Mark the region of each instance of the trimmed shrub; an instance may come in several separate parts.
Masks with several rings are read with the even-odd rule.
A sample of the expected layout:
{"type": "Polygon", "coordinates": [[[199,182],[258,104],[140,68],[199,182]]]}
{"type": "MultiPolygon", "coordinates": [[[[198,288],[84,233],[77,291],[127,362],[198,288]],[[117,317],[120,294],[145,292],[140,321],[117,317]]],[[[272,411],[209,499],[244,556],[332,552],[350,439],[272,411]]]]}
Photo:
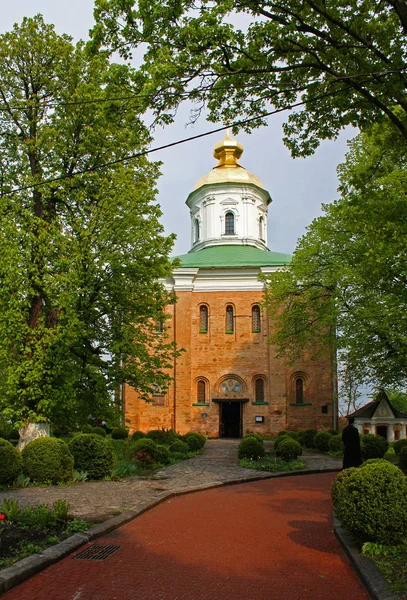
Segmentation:
{"type": "Polygon", "coordinates": [[[277,438],[287,434],[289,432],[285,430],[282,430],[278,432],[277,437],[277,438]]]}
{"type": "Polygon", "coordinates": [[[155,452],[155,460],[159,463],[165,465],[170,463],[170,452],[167,446],[161,445],[159,443],[156,447],[155,452]]]}
{"type": "Polygon", "coordinates": [[[173,453],[187,454],[189,451],[189,447],[187,443],[181,440],[177,440],[172,443],[170,447],[170,451],[173,453]]]}
{"type": "Polygon", "coordinates": [[[276,452],[277,456],[278,456],[286,460],[290,460],[295,459],[302,455],[302,447],[300,443],[294,439],[289,436],[283,436],[282,440],[279,444],[276,452]]]}
{"type": "Polygon", "coordinates": [[[129,458],[145,465],[149,464],[153,464],[156,458],[156,452],[157,444],[151,439],[146,438],[142,438],[129,444],[127,453],[129,458]],[[148,454],[149,459],[145,458],[148,454]]]}
{"type": "Polygon", "coordinates": [[[292,431],[291,432],[287,432],[287,435],[291,438],[297,441],[299,441],[300,436],[300,432],[292,431]]]}
{"type": "Polygon", "coordinates": [[[320,432],[318,433],[317,433],[314,439],[314,447],[321,452],[328,452],[329,450],[329,443],[331,439],[332,435],[327,432],[320,432]]]}
{"type": "Polygon", "coordinates": [[[184,436],[184,440],[188,445],[190,451],[193,452],[200,450],[205,444],[206,440],[205,436],[202,435],[198,433],[189,433],[184,436]]]}
{"type": "Polygon", "coordinates": [[[317,436],[317,431],[314,429],[309,429],[302,432],[302,445],[306,447],[307,448],[313,448],[314,446],[314,441],[316,434],[317,436]]]}
{"type": "Polygon", "coordinates": [[[263,443],[260,443],[256,438],[252,437],[246,437],[240,441],[238,448],[238,455],[239,459],[244,458],[258,459],[264,456],[265,452],[263,443]]]}
{"type": "Polygon", "coordinates": [[[84,424],[81,429],[82,433],[90,434],[93,433],[93,426],[89,424],[84,424]]]}
{"type": "Polygon", "coordinates": [[[168,430],[163,429],[159,430],[152,430],[146,433],[146,437],[153,440],[157,444],[162,444],[169,445],[173,442],[179,438],[178,434],[172,430],[168,429],[168,430]]]}
{"type": "Polygon", "coordinates": [[[395,442],[394,441],[393,447],[396,454],[397,456],[402,451],[400,450],[404,447],[407,447],[407,439],[402,439],[395,442]]]}
{"type": "Polygon", "coordinates": [[[244,439],[248,437],[253,437],[259,441],[260,443],[264,443],[264,440],[262,436],[256,432],[252,432],[254,433],[247,433],[244,437],[244,439]]]}
{"type": "Polygon", "coordinates": [[[337,434],[335,435],[331,435],[329,442],[329,451],[334,452],[343,452],[344,448],[344,444],[343,444],[341,435],[337,434]]]}
{"type": "Polygon", "coordinates": [[[129,435],[129,432],[127,428],[123,426],[118,426],[120,427],[113,428],[111,434],[112,439],[127,439],[129,435]]]}
{"type": "Polygon", "coordinates": [[[389,446],[387,440],[381,436],[372,434],[361,435],[361,452],[363,460],[366,460],[372,458],[383,458],[389,446]]]}
{"type": "Polygon", "coordinates": [[[5,485],[9,485],[13,483],[22,472],[22,458],[18,449],[13,446],[10,442],[4,439],[0,438],[0,484],[5,485]]]}
{"type": "Polygon", "coordinates": [[[339,489],[335,506],[336,512],[343,526],[347,529],[361,541],[371,541],[387,545],[396,545],[402,542],[407,534],[407,479],[399,468],[385,461],[378,461],[353,470],[351,474],[342,480],[339,489]]]}
{"type": "Polygon", "coordinates": [[[142,439],[146,437],[146,436],[143,432],[139,431],[135,431],[134,433],[133,431],[132,437],[131,435],[132,440],[137,441],[138,439],[142,439]]]}
{"type": "Polygon", "coordinates": [[[34,440],[27,444],[22,451],[23,467],[24,474],[29,477],[33,482],[42,483],[46,483],[50,482],[54,484],[71,480],[73,475],[74,459],[67,445],[64,441],[57,438],[46,437],[42,437],[34,440]]]}
{"type": "Polygon", "coordinates": [[[334,507],[336,508],[340,493],[341,493],[342,485],[343,481],[349,477],[356,469],[356,467],[350,467],[339,472],[332,484],[331,492],[331,496],[334,507]]]}
{"type": "MultiPolygon", "coordinates": [[[[398,462],[401,469],[405,472],[407,471],[407,446],[404,446],[399,453],[398,458],[398,462]]],[[[407,498],[406,501],[407,503],[407,498]]]]}
{"type": "Polygon", "coordinates": [[[77,471],[86,471],[89,479],[100,479],[110,476],[112,471],[114,459],[112,447],[107,440],[100,436],[93,434],[80,434],[72,439],[69,443],[68,446],[74,458],[74,466],[77,471]]]}
{"type": "Polygon", "coordinates": [[[288,437],[288,433],[285,434],[276,438],[274,442],[274,451],[277,452],[277,450],[281,442],[287,438],[292,439],[289,435],[288,437]]]}
{"type": "Polygon", "coordinates": [[[338,435],[338,431],[334,429],[328,429],[327,432],[328,433],[333,436],[334,436],[338,435]]]}
{"type": "Polygon", "coordinates": [[[103,436],[101,437],[106,437],[106,430],[101,427],[94,427],[92,433],[98,435],[103,436]]]}

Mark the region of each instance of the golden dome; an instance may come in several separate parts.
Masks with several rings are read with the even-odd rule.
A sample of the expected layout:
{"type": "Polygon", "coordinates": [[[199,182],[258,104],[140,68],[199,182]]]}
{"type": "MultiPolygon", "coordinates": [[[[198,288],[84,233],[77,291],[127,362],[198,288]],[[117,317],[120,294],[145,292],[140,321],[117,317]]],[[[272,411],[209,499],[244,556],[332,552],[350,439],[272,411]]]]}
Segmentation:
{"type": "Polygon", "coordinates": [[[265,190],[264,186],[258,177],[248,171],[237,162],[245,149],[242,144],[230,136],[229,130],[227,130],[225,138],[215,144],[213,155],[219,162],[209,173],[200,178],[194,187],[194,191],[203,186],[203,185],[219,183],[242,183],[246,184],[251,183],[265,190]]]}

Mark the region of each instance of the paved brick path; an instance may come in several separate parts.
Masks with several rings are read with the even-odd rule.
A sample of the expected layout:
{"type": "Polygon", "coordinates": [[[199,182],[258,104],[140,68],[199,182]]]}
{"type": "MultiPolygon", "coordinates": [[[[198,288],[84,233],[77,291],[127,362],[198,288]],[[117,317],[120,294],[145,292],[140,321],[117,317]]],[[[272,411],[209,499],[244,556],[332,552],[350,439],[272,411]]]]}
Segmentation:
{"type": "Polygon", "coordinates": [[[334,474],[329,473],[267,480],[213,489],[170,499],[95,543],[117,544],[121,548],[108,559],[100,563],[76,560],[71,556],[52,566],[4,595],[4,600],[267,600],[367,600],[368,596],[359,583],[332,532],[330,489],[334,474]]]}
{"type": "MultiPolygon", "coordinates": [[[[208,440],[202,455],[166,468],[147,480],[136,477],[114,482],[95,481],[82,483],[72,486],[57,486],[24,488],[5,492],[0,490],[0,506],[5,498],[13,498],[18,499],[20,506],[44,504],[51,505],[58,499],[66,500],[71,506],[70,514],[79,517],[103,520],[158,498],[165,491],[185,491],[201,485],[234,480],[244,478],[269,478],[269,473],[240,468],[238,464],[237,451],[238,440],[208,440]]],[[[341,460],[316,453],[306,452],[304,457],[308,469],[341,468],[341,460]]]]}

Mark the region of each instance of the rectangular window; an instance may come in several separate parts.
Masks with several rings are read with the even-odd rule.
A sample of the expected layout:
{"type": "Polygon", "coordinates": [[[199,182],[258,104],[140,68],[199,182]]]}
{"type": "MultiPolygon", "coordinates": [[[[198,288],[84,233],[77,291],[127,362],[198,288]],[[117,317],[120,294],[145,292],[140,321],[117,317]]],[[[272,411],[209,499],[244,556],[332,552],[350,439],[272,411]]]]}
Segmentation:
{"type": "Polygon", "coordinates": [[[328,414],[328,407],[329,406],[326,405],[322,406],[322,414],[328,414]]]}

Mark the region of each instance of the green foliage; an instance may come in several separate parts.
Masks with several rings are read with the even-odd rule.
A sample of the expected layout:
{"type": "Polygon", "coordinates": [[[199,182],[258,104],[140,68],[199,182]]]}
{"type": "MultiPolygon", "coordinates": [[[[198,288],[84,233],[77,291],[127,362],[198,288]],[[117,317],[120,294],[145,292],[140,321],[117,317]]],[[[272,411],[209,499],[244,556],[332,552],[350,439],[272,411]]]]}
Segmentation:
{"type": "Polygon", "coordinates": [[[288,438],[293,439],[288,435],[288,431],[283,434],[278,436],[277,437],[274,442],[274,451],[277,452],[278,448],[282,441],[288,438]]]}
{"type": "Polygon", "coordinates": [[[146,436],[143,432],[139,431],[134,431],[132,435],[132,440],[137,441],[135,440],[141,439],[146,437],[146,436]]]}
{"type": "Polygon", "coordinates": [[[259,442],[256,438],[252,437],[246,437],[240,441],[238,448],[238,455],[239,459],[248,458],[257,460],[265,455],[264,444],[259,442]]]}
{"type": "Polygon", "coordinates": [[[15,521],[23,528],[44,530],[55,525],[57,520],[54,512],[45,505],[40,505],[37,507],[27,507],[20,510],[15,521]]]}
{"type": "Polygon", "coordinates": [[[393,447],[395,452],[397,456],[400,454],[402,448],[407,447],[407,438],[403,438],[405,439],[397,440],[398,441],[394,442],[393,447]]]}
{"type": "Polygon", "coordinates": [[[94,427],[92,433],[98,435],[103,436],[101,437],[106,437],[106,431],[104,428],[100,427],[94,427]]]}
{"type": "Polygon", "coordinates": [[[283,436],[282,442],[281,440],[276,451],[276,455],[286,460],[292,460],[297,458],[302,455],[302,447],[300,443],[289,436],[283,436]]]}
{"type": "Polygon", "coordinates": [[[403,447],[399,453],[398,458],[398,463],[401,469],[406,473],[407,471],[407,447],[403,447]]]}
{"type": "Polygon", "coordinates": [[[89,524],[84,520],[75,518],[70,520],[69,520],[65,529],[65,534],[81,533],[85,532],[89,528],[89,524]]]}
{"type": "Polygon", "coordinates": [[[284,435],[288,434],[288,431],[284,430],[282,430],[278,432],[277,437],[280,437],[284,435]]]}
{"type": "Polygon", "coordinates": [[[5,485],[11,485],[18,477],[22,471],[22,460],[20,452],[8,441],[0,438],[0,484],[5,485]]]}
{"type": "Polygon", "coordinates": [[[106,476],[110,476],[113,468],[113,453],[111,448],[107,441],[100,436],[93,434],[80,434],[71,440],[68,445],[71,452],[74,458],[74,466],[77,471],[85,471],[89,479],[102,479],[106,476]]]}
{"type": "Polygon", "coordinates": [[[137,465],[133,461],[129,460],[122,460],[117,462],[114,466],[112,474],[112,478],[122,478],[131,477],[136,475],[138,471],[137,465]]]}
{"type": "Polygon", "coordinates": [[[72,479],[73,483],[77,483],[86,481],[88,479],[88,475],[86,471],[80,471],[74,470],[72,479]]]}
{"type": "Polygon", "coordinates": [[[341,452],[343,453],[344,448],[344,444],[343,444],[341,435],[337,434],[336,435],[332,435],[329,440],[329,451],[332,452],[339,453],[337,452],[341,452]]]}
{"type": "Polygon", "coordinates": [[[302,469],[306,466],[302,460],[286,460],[280,457],[265,456],[265,457],[255,460],[248,458],[242,458],[239,463],[240,467],[272,472],[278,472],[293,471],[302,469]]]}
{"type": "Polygon", "coordinates": [[[314,429],[309,429],[302,432],[302,436],[301,437],[302,440],[301,444],[307,448],[312,448],[314,447],[314,443],[315,437],[316,436],[318,432],[314,429]]]}
{"type": "Polygon", "coordinates": [[[397,410],[402,412],[407,413],[407,393],[395,388],[386,388],[385,391],[393,407],[397,410]]]}
{"type": "Polygon", "coordinates": [[[81,429],[82,433],[89,434],[93,433],[94,429],[94,427],[93,426],[89,424],[84,424],[81,429]]]}
{"type": "Polygon", "coordinates": [[[264,443],[264,441],[263,437],[259,434],[255,432],[251,433],[249,433],[244,436],[244,439],[248,437],[253,437],[259,441],[260,443],[264,443]]]}
{"type": "Polygon", "coordinates": [[[329,444],[332,437],[331,433],[325,432],[318,432],[315,437],[314,440],[314,447],[320,451],[321,452],[328,452],[330,448],[329,449],[329,444]]]}
{"type": "Polygon", "coordinates": [[[149,0],[142,2],[115,0],[96,0],[95,8],[94,49],[104,42],[111,50],[117,50],[125,57],[143,41],[146,50],[142,72],[146,82],[145,93],[151,96],[145,100],[163,124],[173,120],[178,105],[187,97],[197,103],[190,119],[197,120],[201,106],[208,106],[210,121],[227,123],[249,119],[254,119],[241,127],[247,131],[267,123],[263,117],[272,108],[283,109],[301,100],[303,104],[290,114],[284,127],[285,141],[294,156],[312,154],[321,139],[333,139],[346,124],[364,128],[385,114],[407,140],[407,135],[398,113],[405,114],[405,31],[407,27],[405,12],[399,3],[379,4],[371,0],[350,4],[344,0],[327,0],[322,3],[300,2],[296,0],[243,2],[228,0],[203,0],[198,4],[192,0],[149,0]]]}
{"type": "Polygon", "coordinates": [[[365,542],[362,547],[362,554],[369,557],[380,556],[400,556],[407,553],[407,546],[405,542],[397,546],[387,546],[382,544],[378,544],[373,542],[365,542]]]}
{"type": "Polygon", "coordinates": [[[18,516],[20,510],[18,500],[10,499],[4,499],[3,504],[3,508],[2,506],[1,512],[4,513],[8,521],[14,522],[17,520],[18,516]]]}
{"type": "Polygon", "coordinates": [[[59,439],[47,437],[42,437],[34,440],[26,445],[22,451],[23,467],[23,473],[36,483],[48,483],[50,482],[54,484],[71,480],[73,472],[74,459],[66,443],[59,439]]]}
{"type": "Polygon", "coordinates": [[[135,461],[135,463],[140,465],[143,468],[148,468],[152,467],[157,460],[157,444],[151,439],[143,438],[129,444],[128,449],[128,455],[131,460],[135,461]]]}
{"type": "Polygon", "coordinates": [[[383,458],[389,446],[387,440],[381,436],[372,434],[367,434],[362,436],[361,437],[361,450],[363,461],[371,458],[383,458]]]}
{"type": "Polygon", "coordinates": [[[405,539],[407,532],[407,504],[405,500],[407,493],[407,479],[397,467],[385,461],[377,461],[362,468],[346,471],[353,471],[342,479],[336,494],[335,511],[343,526],[362,541],[371,541],[391,545],[397,545],[405,539]]]}
{"type": "Polygon", "coordinates": [[[169,445],[173,442],[180,438],[177,433],[169,429],[167,430],[163,429],[160,430],[150,430],[146,435],[147,439],[152,439],[155,443],[169,445]]]}
{"type": "Polygon", "coordinates": [[[70,508],[70,504],[64,500],[59,499],[53,503],[53,507],[55,515],[57,521],[66,521],[68,516],[68,513],[70,508]]]}
{"type": "Polygon", "coordinates": [[[407,202],[405,197],[407,148],[406,140],[386,121],[380,121],[359,135],[349,143],[350,149],[345,162],[338,169],[341,199],[323,207],[324,215],[314,220],[298,244],[289,269],[268,275],[266,301],[270,315],[277,326],[272,341],[280,348],[279,355],[295,360],[307,349],[314,358],[322,354],[328,346],[336,348],[348,383],[371,382],[377,386],[404,385],[407,371],[407,313],[399,308],[407,303],[406,287],[401,283],[407,275],[407,266],[401,258],[407,243],[407,202]]]}
{"type": "Polygon", "coordinates": [[[160,169],[143,155],[124,162],[124,158],[144,150],[150,144],[150,134],[142,120],[139,100],[141,80],[128,65],[111,63],[106,52],[90,53],[82,42],[74,45],[69,37],[60,35],[38,15],[33,18],[26,18],[10,32],[0,35],[0,70],[2,109],[0,113],[2,181],[0,216],[0,350],[1,380],[0,413],[16,424],[46,416],[60,430],[69,430],[86,422],[90,414],[97,420],[112,420],[116,414],[112,398],[118,383],[129,383],[145,398],[158,386],[165,387],[169,379],[167,368],[173,363],[174,347],[165,336],[155,336],[156,319],[165,319],[164,308],[173,300],[159,281],[173,270],[168,257],[174,238],[164,236],[160,210],[155,202],[156,184],[160,169]],[[31,109],[15,111],[12,107],[23,105],[31,109]],[[124,102],[110,98],[134,97],[124,102]]]}
{"type": "Polygon", "coordinates": [[[181,440],[177,440],[172,443],[170,447],[170,451],[173,453],[179,453],[184,455],[188,453],[189,451],[189,447],[187,443],[181,440]]]}
{"type": "Polygon", "coordinates": [[[335,478],[332,485],[331,492],[331,496],[334,507],[336,508],[341,491],[344,480],[351,476],[356,469],[355,467],[350,467],[339,472],[335,478]]]}
{"type": "Polygon", "coordinates": [[[165,446],[161,444],[157,444],[156,448],[155,449],[155,460],[159,463],[163,465],[166,465],[170,463],[170,453],[169,449],[165,446]]]}
{"type": "Polygon", "coordinates": [[[112,430],[111,435],[112,439],[127,439],[129,435],[129,432],[127,428],[123,426],[119,426],[121,427],[117,427],[112,430]]]}
{"type": "Polygon", "coordinates": [[[188,444],[189,450],[193,452],[199,450],[204,447],[204,446],[206,442],[206,438],[202,434],[196,433],[188,433],[183,437],[184,441],[188,444]]]}
{"type": "Polygon", "coordinates": [[[27,487],[30,483],[30,478],[22,473],[20,473],[20,474],[17,478],[14,483],[14,485],[16,488],[23,487],[27,487]]]}

